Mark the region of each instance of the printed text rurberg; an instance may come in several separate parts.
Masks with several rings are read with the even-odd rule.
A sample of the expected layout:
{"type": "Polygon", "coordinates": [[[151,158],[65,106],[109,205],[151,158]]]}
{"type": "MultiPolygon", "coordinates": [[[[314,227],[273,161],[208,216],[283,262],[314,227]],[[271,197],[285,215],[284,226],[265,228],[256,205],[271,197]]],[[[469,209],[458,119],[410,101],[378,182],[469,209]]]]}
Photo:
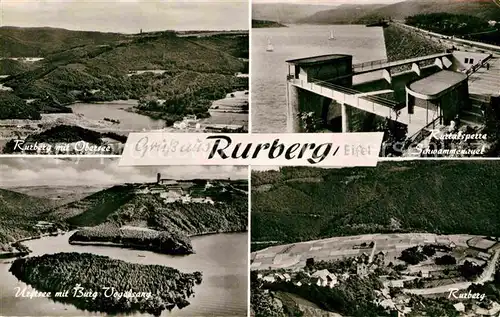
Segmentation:
{"type": "Polygon", "coordinates": [[[375,166],[379,155],[383,133],[317,134],[211,134],[189,133],[134,133],[130,134],[124,149],[120,165],[264,165],[299,166],[303,165],[316,166],[375,166]]]}

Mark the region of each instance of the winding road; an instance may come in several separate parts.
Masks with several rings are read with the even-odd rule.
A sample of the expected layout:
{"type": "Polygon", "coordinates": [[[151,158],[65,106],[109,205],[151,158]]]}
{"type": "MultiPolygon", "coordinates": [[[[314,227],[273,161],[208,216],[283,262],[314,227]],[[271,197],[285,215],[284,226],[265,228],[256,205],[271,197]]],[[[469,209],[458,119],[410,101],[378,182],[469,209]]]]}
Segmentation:
{"type": "MultiPolygon", "coordinates": [[[[419,295],[426,295],[446,293],[450,292],[451,289],[466,289],[473,284],[472,282],[463,282],[459,283],[449,284],[437,287],[432,288],[416,289],[404,289],[403,292],[407,293],[419,295]]],[[[474,283],[476,284],[483,284],[493,279],[493,276],[495,272],[496,264],[500,255],[500,249],[497,249],[494,255],[481,275],[474,283]]]]}

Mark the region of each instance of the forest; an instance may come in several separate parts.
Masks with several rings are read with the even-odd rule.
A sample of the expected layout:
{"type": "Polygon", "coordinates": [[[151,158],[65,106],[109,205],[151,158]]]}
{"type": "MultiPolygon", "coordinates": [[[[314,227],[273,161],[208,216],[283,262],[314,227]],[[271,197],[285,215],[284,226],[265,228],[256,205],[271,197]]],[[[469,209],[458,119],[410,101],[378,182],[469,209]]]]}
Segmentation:
{"type": "MultiPolygon", "coordinates": [[[[38,235],[42,232],[34,226],[39,220],[44,220],[44,213],[54,207],[53,202],[48,199],[34,197],[13,191],[0,188],[0,251],[12,251],[11,244],[20,239],[38,235]]],[[[57,224],[60,229],[65,229],[63,224],[57,224]]]]}
{"type": "Polygon", "coordinates": [[[278,22],[267,20],[258,20],[252,19],[252,28],[270,28],[287,27],[287,26],[278,22]]]}
{"type": "MultiPolygon", "coordinates": [[[[14,109],[4,113],[0,112],[0,119],[19,117],[29,119],[33,114],[21,112],[21,107],[34,108],[35,114],[72,111],[65,106],[77,101],[92,102],[128,99],[144,99],[153,98],[165,100],[161,107],[157,104],[142,103],[135,111],[156,118],[163,118],[170,124],[188,114],[195,114],[200,117],[207,116],[211,101],[222,98],[231,91],[248,89],[248,79],[235,77],[236,72],[248,73],[248,34],[222,34],[202,38],[177,36],[176,32],[163,32],[133,36],[73,31],[54,29],[52,35],[50,30],[17,29],[19,43],[10,43],[9,48],[3,55],[10,56],[16,50],[29,52],[25,39],[31,39],[30,46],[40,51],[44,59],[27,68],[15,67],[9,64],[5,66],[12,75],[1,82],[14,90],[10,93],[22,99],[35,99],[34,105],[28,106],[23,102],[16,103],[14,109]],[[39,43],[34,33],[40,32],[59,46],[59,50],[52,50],[43,43],[39,43]],[[134,73],[143,70],[163,70],[162,74],[143,73],[139,74],[134,73]],[[82,36],[82,44],[74,46],[67,45],[75,40],[78,36],[82,36]],[[61,37],[66,38],[68,43],[60,43],[61,37]]],[[[2,93],[0,100],[7,98],[13,97],[2,93]]],[[[0,30],[0,37],[4,29],[0,30]]]]}
{"type": "Polygon", "coordinates": [[[136,222],[145,221],[148,227],[158,230],[165,231],[180,230],[189,235],[194,235],[212,232],[233,232],[246,231],[248,208],[248,200],[245,193],[232,190],[230,199],[224,197],[220,199],[210,196],[217,202],[213,205],[206,203],[185,203],[179,202],[167,203],[157,194],[134,194],[134,185],[120,185],[101,191],[79,201],[62,206],[52,211],[52,216],[63,215],[73,215],[65,220],[74,226],[83,227],[94,226],[104,223],[110,223],[120,225],[136,222]]]}
{"type": "Polygon", "coordinates": [[[5,119],[28,119],[37,120],[41,119],[41,115],[37,108],[32,105],[27,104],[23,99],[10,92],[0,90],[0,120],[5,119]]]}
{"type": "Polygon", "coordinates": [[[69,239],[69,244],[76,244],[81,243],[88,244],[111,243],[124,247],[136,249],[143,249],[165,254],[178,255],[186,255],[194,253],[189,237],[179,231],[172,231],[138,230],[125,229],[108,224],[104,224],[96,227],[82,229],[74,233],[69,239]]]}
{"type": "Polygon", "coordinates": [[[169,267],[158,265],[147,265],[135,264],[87,253],[57,253],[33,257],[16,259],[12,264],[9,271],[20,280],[42,292],[51,292],[53,300],[72,304],[80,309],[95,312],[102,312],[111,314],[141,312],[159,316],[163,310],[171,310],[175,307],[182,308],[189,305],[189,298],[194,295],[193,286],[202,282],[202,272],[196,272],[188,274],[169,267]],[[150,293],[149,296],[135,297],[121,297],[107,296],[104,287],[114,287],[116,292],[150,293]],[[73,290],[78,284],[87,292],[98,292],[96,297],[80,297],[73,290]],[[57,292],[64,292],[69,291],[69,296],[55,296],[57,292]]]}
{"type": "Polygon", "coordinates": [[[494,276],[494,280],[481,284],[473,284],[467,289],[474,293],[486,294],[486,297],[492,301],[500,302],[500,268],[497,262],[497,265],[494,276]]]}
{"type": "Polygon", "coordinates": [[[170,75],[165,74],[161,77],[144,74],[131,76],[131,79],[135,84],[148,86],[155,85],[158,90],[155,98],[145,94],[135,96],[139,98],[139,103],[135,110],[139,113],[152,117],[152,118],[165,120],[168,126],[188,115],[195,115],[199,118],[205,118],[209,116],[208,110],[213,100],[222,99],[229,93],[238,89],[246,89],[248,83],[248,79],[220,74],[208,74],[188,71],[170,75]]]}
{"type": "Polygon", "coordinates": [[[486,19],[466,14],[458,14],[446,13],[436,13],[420,14],[412,16],[406,18],[406,24],[444,35],[460,37],[466,39],[479,41],[498,45],[500,42],[500,29],[495,26],[491,26],[486,19]]]}
{"type": "MultiPolygon", "coordinates": [[[[500,198],[497,193],[500,188],[500,184],[497,180],[500,176],[499,163],[491,161],[416,161],[410,162],[401,162],[379,163],[377,168],[344,168],[340,169],[284,168],[278,171],[252,172],[252,242],[277,241],[281,244],[312,240],[336,236],[397,232],[426,232],[442,234],[470,234],[500,236],[497,212],[500,207],[500,198]]],[[[253,248],[258,248],[261,244],[253,244],[253,248]]]]}

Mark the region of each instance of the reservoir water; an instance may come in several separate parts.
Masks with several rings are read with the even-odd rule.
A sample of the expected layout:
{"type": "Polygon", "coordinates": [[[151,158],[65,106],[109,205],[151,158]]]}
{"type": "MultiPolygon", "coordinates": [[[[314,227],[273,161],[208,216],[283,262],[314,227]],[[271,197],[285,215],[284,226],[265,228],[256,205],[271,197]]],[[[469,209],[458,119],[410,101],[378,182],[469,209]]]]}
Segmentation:
{"type": "Polygon", "coordinates": [[[106,118],[120,121],[119,123],[113,124],[111,131],[125,133],[142,131],[143,130],[153,130],[165,128],[165,122],[162,120],[156,120],[144,115],[143,115],[126,110],[137,105],[138,101],[136,100],[120,100],[116,101],[99,103],[76,103],[70,106],[74,113],[85,117],[92,120],[102,120],[106,118]]]}
{"type": "Polygon", "coordinates": [[[286,133],[286,78],[288,71],[286,60],[326,54],[346,54],[353,55],[353,62],[356,63],[383,59],[387,58],[382,27],[366,27],[362,25],[291,25],[286,28],[258,28],[252,29],[252,105],[252,131],[264,133],[286,133]],[[272,42],[274,52],[267,52],[268,39],[272,42]],[[332,31],[336,40],[329,40],[330,35],[332,31]]]}
{"type": "MultiPolygon", "coordinates": [[[[115,101],[98,103],[76,103],[70,106],[74,113],[94,121],[101,121],[105,118],[119,121],[119,123],[114,123],[111,127],[103,130],[124,134],[134,132],[165,129],[166,125],[164,120],[156,120],[144,115],[127,110],[137,105],[138,100],[119,100],[115,101]]],[[[209,111],[211,116],[200,121],[203,125],[217,124],[225,125],[242,125],[248,128],[248,113],[237,113],[230,111],[209,111]]],[[[248,102],[248,91],[237,91],[226,95],[225,98],[213,101],[213,106],[234,108],[239,110],[240,106],[248,102]]]]}
{"type": "MultiPolygon", "coordinates": [[[[70,245],[67,241],[71,233],[54,237],[49,237],[23,242],[34,252],[29,256],[65,252],[86,252],[103,255],[133,263],[166,265],[178,269],[183,272],[203,271],[203,282],[194,288],[195,296],[189,299],[191,305],[180,310],[164,311],[162,316],[247,316],[247,292],[248,278],[247,267],[248,237],[247,233],[218,234],[201,236],[192,238],[193,247],[196,253],[188,256],[170,256],[150,252],[110,247],[70,245]]],[[[106,314],[91,313],[76,309],[74,306],[55,302],[46,298],[27,298],[15,297],[16,287],[26,287],[24,283],[19,281],[8,271],[10,267],[10,261],[4,260],[0,265],[0,315],[5,316],[102,316],[106,314]]],[[[153,316],[151,315],[134,314],[130,316],[153,316]]]]}

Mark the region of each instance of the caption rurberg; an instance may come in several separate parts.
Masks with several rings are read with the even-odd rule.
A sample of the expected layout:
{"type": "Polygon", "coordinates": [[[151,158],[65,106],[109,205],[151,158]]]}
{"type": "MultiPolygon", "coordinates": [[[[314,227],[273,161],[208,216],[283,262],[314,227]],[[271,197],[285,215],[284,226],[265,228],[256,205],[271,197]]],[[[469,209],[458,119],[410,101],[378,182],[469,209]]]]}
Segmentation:
{"type": "Polygon", "coordinates": [[[382,136],[377,133],[362,133],[357,135],[345,134],[231,134],[224,135],[202,134],[168,134],[160,135],[152,133],[136,133],[130,135],[121,159],[140,160],[167,159],[182,165],[189,165],[193,163],[210,165],[210,162],[255,164],[266,163],[270,165],[285,162],[292,162],[305,165],[320,165],[344,158],[377,158],[379,154],[382,136]]]}

